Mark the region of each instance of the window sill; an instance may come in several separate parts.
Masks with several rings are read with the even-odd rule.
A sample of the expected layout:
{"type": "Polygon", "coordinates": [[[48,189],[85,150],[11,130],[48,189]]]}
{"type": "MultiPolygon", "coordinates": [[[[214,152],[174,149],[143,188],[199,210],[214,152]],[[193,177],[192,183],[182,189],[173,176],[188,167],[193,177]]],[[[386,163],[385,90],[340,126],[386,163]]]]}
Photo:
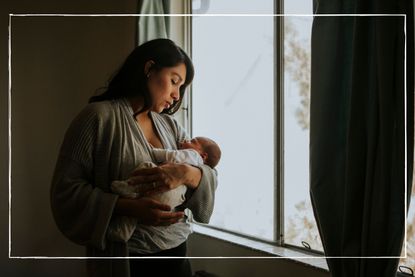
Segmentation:
{"type": "Polygon", "coordinates": [[[313,254],[309,254],[284,247],[277,246],[243,237],[207,227],[197,223],[193,223],[192,226],[194,232],[201,235],[213,238],[233,244],[255,251],[259,251],[261,254],[265,254],[266,256],[261,255],[249,257],[244,256],[242,257],[225,257],[228,258],[272,258],[280,258],[289,259],[321,270],[328,271],[328,267],[325,258],[322,256],[318,256],[313,254]]]}

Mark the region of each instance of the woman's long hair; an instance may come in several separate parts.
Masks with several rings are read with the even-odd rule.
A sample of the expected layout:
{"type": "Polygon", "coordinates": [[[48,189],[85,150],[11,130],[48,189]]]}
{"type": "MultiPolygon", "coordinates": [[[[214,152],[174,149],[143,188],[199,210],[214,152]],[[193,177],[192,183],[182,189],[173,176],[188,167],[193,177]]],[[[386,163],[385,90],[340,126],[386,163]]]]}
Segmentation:
{"type": "Polygon", "coordinates": [[[186,69],[186,79],[184,83],[180,88],[180,99],[176,101],[167,109],[162,113],[174,114],[179,108],[183,98],[186,87],[190,84],[194,76],[194,68],[191,60],[185,52],[171,40],[167,39],[154,39],[136,47],[110,81],[105,91],[99,95],[93,96],[89,99],[89,103],[122,98],[130,98],[142,96],[144,100],[144,106],[139,112],[149,109],[152,105],[152,100],[147,85],[147,77],[144,71],[146,62],[151,60],[155,62],[150,69],[157,71],[167,67],[174,67],[184,62],[186,69]]]}

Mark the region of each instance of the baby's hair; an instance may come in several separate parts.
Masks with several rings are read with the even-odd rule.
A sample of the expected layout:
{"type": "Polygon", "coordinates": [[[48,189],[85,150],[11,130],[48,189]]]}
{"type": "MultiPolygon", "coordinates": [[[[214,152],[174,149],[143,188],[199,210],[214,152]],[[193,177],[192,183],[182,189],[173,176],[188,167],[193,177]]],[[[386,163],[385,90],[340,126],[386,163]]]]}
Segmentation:
{"type": "Polygon", "coordinates": [[[221,151],[217,143],[210,139],[206,138],[203,139],[205,139],[209,142],[207,144],[203,146],[203,151],[207,153],[208,155],[206,161],[204,162],[212,168],[216,167],[221,157],[221,151]]]}

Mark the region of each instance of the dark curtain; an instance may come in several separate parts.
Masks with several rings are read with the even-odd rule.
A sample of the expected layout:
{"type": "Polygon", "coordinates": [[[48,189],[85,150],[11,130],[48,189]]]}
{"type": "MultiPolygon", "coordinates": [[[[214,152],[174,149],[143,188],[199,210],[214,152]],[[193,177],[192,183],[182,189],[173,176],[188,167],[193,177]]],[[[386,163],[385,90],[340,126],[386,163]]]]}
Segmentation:
{"type": "MultiPolygon", "coordinates": [[[[314,14],[406,14],[406,38],[404,30],[404,17],[365,17],[361,16],[343,17],[339,16],[315,17],[313,22],[312,41],[310,136],[310,193],[315,216],[326,256],[373,257],[400,256],[405,232],[405,178],[407,182],[408,206],[411,192],[413,159],[414,89],[413,40],[414,34],[413,1],[395,0],[325,0],[314,2],[314,14]],[[407,157],[407,175],[405,175],[405,153],[407,157]],[[407,148],[405,151],[405,128],[407,132],[407,148]],[[405,126],[405,107],[407,121],[405,126]],[[405,65],[407,74],[405,83],[405,65]],[[405,53],[405,37],[407,49],[405,53]]],[[[364,277],[395,276],[399,258],[327,258],[331,276],[364,277]]]]}

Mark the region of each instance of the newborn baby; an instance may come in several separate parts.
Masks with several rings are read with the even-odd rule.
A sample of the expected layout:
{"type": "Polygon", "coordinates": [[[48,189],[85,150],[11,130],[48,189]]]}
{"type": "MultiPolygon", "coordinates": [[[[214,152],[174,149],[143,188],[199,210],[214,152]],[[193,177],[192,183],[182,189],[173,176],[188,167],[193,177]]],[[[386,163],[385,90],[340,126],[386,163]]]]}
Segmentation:
{"type": "MultiPolygon", "coordinates": [[[[204,137],[195,137],[195,138],[178,143],[178,150],[164,149],[152,149],[154,160],[158,163],[168,162],[179,163],[186,163],[194,166],[198,166],[205,164],[213,168],[218,164],[221,155],[221,151],[218,145],[211,139],[204,137]]],[[[112,192],[119,194],[121,197],[130,198],[137,198],[143,196],[143,191],[148,191],[148,186],[155,188],[156,183],[135,185],[129,185],[127,181],[113,181],[111,185],[112,192]]],[[[122,217],[120,222],[115,224],[116,228],[110,228],[108,236],[114,240],[127,242],[134,231],[137,219],[129,217],[122,217]]],[[[148,197],[155,199],[164,204],[168,205],[173,209],[182,204],[185,200],[185,195],[187,188],[185,185],[181,185],[176,188],[159,194],[153,195],[148,197]]],[[[157,165],[151,162],[146,162],[139,165],[134,171],[141,168],[156,167],[157,165]]]]}

